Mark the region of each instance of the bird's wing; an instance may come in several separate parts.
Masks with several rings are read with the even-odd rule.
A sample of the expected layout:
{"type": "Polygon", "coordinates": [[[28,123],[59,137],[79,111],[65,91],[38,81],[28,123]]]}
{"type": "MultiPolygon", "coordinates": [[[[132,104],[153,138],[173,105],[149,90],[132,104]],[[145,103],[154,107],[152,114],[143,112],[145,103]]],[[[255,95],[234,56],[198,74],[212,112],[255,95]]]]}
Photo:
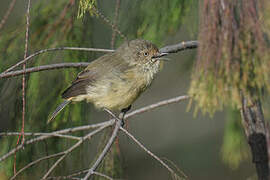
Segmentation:
{"type": "Polygon", "coordinates": [[[118,58],[121,58],[116,56],[118,55],[114,53],[110,53],[103,56],[102,56],[89,64],[86,69],[79,73],[77,77],[72,83],[72,85],[65,90],[62,95],[62,98],[67,99],[73,97],[75,97],[81,95],[86,95],[87,93],[86,88],[88,88],[92,85],[97,81],[113,73],[110,72],[115,71],[121,70],[118,68],[124,67],[128,67],[125,64],[127,63],[121,59],[118,58]]]}

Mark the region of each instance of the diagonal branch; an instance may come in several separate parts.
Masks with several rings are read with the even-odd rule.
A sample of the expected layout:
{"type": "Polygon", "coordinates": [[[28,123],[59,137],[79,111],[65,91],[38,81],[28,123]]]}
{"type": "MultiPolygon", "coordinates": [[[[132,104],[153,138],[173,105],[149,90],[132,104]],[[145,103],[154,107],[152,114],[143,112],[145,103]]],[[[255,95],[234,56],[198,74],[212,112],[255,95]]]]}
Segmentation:
{"type": "MultiPolygon", "coordinates": [[[[9,72],[10,71],[24,63],[28,61],[34,57],[43,53],[50,52],[50,51],[67,50],[89,51],[104,52],[114,52],[114,50],[108,49],[88,48],[68,47],[60,47],[58,48],[54,48],[41,50],[27,57],[20,61],[16,64],[7,69],[3,72],[0,74],[0,78],[4,78],[16,76],[24,74],[20,71],[22,70],[9,72]]],[[[164,47],[160,49],[160,52],[165,53],[176,53],[183,50],[197,48],[198,46],[198,41],[186,41],[188,42],[184,42],[173,45],[169,45],[164,47]]],[[[75,67],[79,67],[88,66],[82,62],[81,66],[80,64],[76,65],[68,64],[64,63],[56,65],[56,67],[53,66],[55,65],[47,65],[38,67],[34,67],[29,69],[26,69],[26,73],[29,73],[42,71],[54,69],[63,68],[75,67]]]]}
{"type": "Polygon", "coordinates": [[[198,47],[199,45],[198,41],[188,41],[186,42],[182,42],[177,44],[165,46],[165,47],[159,49],[160,52],[163,53],[177,53],[177,52],[189,49],[193,49],[198,47]]]}
{"type": "MultiPolygon", "coordinates": [[[[64,179],[71,179],[75,176],[78,176],[88,172],[88,169],[84,170],[83,170],[76,173],[71,174],[71,175],[66,176],[50,177],[46,178],[49,180],[50,179],[57,179],[55,180],[64,179]]],[[[109,177],[109,176],[99,172],[93,172],[93,174],[98,176],[103,177],[106,179],[111,180],[113,180],[113,178],[109,177]]]]}
{"type": "MultiPolygon", "coordinates": [[[[80,140],[81,138],[76,136],[66,135],[54,133],[28,133],[24,132],[24,135],[27,136],[47,136],[58,137],[70,139],[75,140],[80,140]]],[[[1,134],[0,132],[0,136],[17,136],[23,134],[20,132],[2,132],[1,134]]]]}
{"type": "MultiPolygon", "coordinates": [[[[83,179],[84,180],[86,180],[93,175],[95,171],[105,157],[108,152],[110,149],[113,143],[117,136],[119,130],[121,126],[122,122],[121,120],[116,120],[115,127],[111,136],[109,140],[104,148],[102,152],[97,159],[90,169],[89,168],[88,172],[83,179]]],[[[119,119],[123,119],[124,118],[124,114],[122,111],[119,116],[119,119]]]]}
{"type": "MultiPolygon", "coordinates": [[[[125,129],[122,127],[120,127],[121,132],[122,131],[130,138],[138,145],[147,153],[152,157],[155,159],[163,166],[168,170],[175,179],[179,179],[179,176],[175,173],[173,169],[172,169],[163,161],[157,156],[149,150],[141,143],[131,134],[125,129]]],[[[188,177],[184,174],[183,173],[184,178],[186,178],[188,177]]]]}
{"type": "MultiPolygon", "coordinates": [[[[70,133],[78,131],[86,130],[94,128],[97,128],[105,126],[110,126],[115,122],[112,120],[108,121],[102,123],[99,123],[91,125],[80,126],[78,127],[65,129],[57,131],[52,132],[52,134],[59,134],[70,133]]],[[[23,144],[18,145],[16,148],[14,148],[0,158],[0,162],[4,160],[15,153],[16,152],[21,149],[25,147],[26,145],[35,143],[39,141],[40,141],[53,137],[53,135],[46,135],[31,139],[27,141],[23,144]]]]}
{"type": "Polygon", "coordinates": [[[16,64],[12,66],[0,74],[8,73],[6,72],[8,72],[19,66],[24,63],[28,61],[34,57],[41,54],[48,52],[55,51],[68,50],[85,51],[103,52],[114,52],[114,50],[107,49],[93,48],[88,48],[72,47],[60,47],[56,48],[44,49],[36,52],[30,55],[22,60],[21,60],[16,64]]]}
{"type": "Polygon", "coordinates": [[[65,157],[75,149],[81,145],[85,140],[90,138],[94,135],[98,133],[104,129],[110,126],[106,125],[108,126],[104,125],[106,126],[103,126],[89,133],[83,137],[82,137],[80,141],[79,141],[74,145],[65,151],[63,151],[63,154],[53,165],[42,178],[42,179],[46,179],[50,174],[58,165],[65,157]]]}
{"type": "Polygon", "coordinates": [[[60,156],[64,154],[64,152],[59,152],[61,153],[58,153],[50,155],[43,157],[40,158],[34,161],[33,161],[24,167],[20,169],[17,173],[13,175],[10,179],[11,180],[15,179],[17,176],[25,170],[38,163],[44,160],[45,160],[56,157],[60,156]]]}
{"type": "Polygon", "coordinates": [[[17,0],[12,0],[10,3],[9,7],[4,16],[0,23],[0,30],[3,28],[6,23],[7,20],[10,14],[14,8],[16,1],[17,0]]]}
{"type": "MultiPolygon", "coordinates": [[[[185,95],[183,96],[178,96],[168,99],[160,101],[144,107],[140,108],[129,113],[125,115],[125,119],[129,118],[136,115],[141,114],[148,111],[152,110],[156,108],[171,104],[180,102],[189,98],[191,98],[189,96],[185,95]]],[[[110,120],[100,123],[89,125],[82,126],[60,130],[52,132],[52,133],[59,134],[63,134],[70,133],[78,131],[87,130],[93,128],[98,128],[107,125],[112,126],[110,125],[114,124],[114,119],[110,119],[110,120]]],[[[4,155],[0,157],[0,162],[4,160],[13,154],[17,151],[24,147],[23,145],[20,145],[15,148],[11,150],[7,153],[4,155]]],[[[35,138],[31,139],[25,142],[25,145],[31,144],[36,142],[39,141],[47,139],[54,136],[50,135],[44,135],[46,136],[42,136],[35,138]]],[[[0,136],[6,135],[4,133],[0,133],[0,136]]]]}
{"type": "Polygon", "coordinates": [[[43,71],[50,70],[58,69],[63,68],[72,68],[85,67],[90,64],[87,62],[81,62],[77,63],[65,63],[53,64],[40,66],[36,67],[28,68],[24,71],[24,70],[11,71],[6,73],[2,73],[0,74],[0,78],[8,78],[22,75],[23,74],[28,74],[30,73],[43,71]]]}

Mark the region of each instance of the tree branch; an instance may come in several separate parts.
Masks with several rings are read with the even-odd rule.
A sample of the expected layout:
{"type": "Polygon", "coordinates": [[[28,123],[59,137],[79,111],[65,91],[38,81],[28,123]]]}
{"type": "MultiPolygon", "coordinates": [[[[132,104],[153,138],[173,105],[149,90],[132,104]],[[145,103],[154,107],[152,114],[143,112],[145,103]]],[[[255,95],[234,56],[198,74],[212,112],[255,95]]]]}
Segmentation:
{"type": "MultiPolygon", "coordinates": [[[[41,50],[31,55],[20,61],[16,64],[12,66],[0,74],[0,78],[4,78],[16,76],[23,74],[21,71],[13,71],[14,75],[12,74],[8,74],[8,72],[28,61],[34,57],[38,55],[46,52],[62,50],[72,50],[87,51],[106,52],[114,52],[114,50],[107,49],[89,48],[68,47],[60,47],[58,48],[54,48],[41,50]]],[[[184,42],[173,45],[169,45],[164,47],[160,49],[160,52],[165,53],[176,53],[183,50],[197,48],[198,46],[198,41],[186,41],[188,42],[184,42]]],[[[26,73],[30,73],[35,72],[48,70],[62,68],[77,67],[84,67],[83,63],[81,66],[79,65],[65,65],[65,63],[60,63],[62,64],[59,64],[58,68],[50,67],[54,65],[51,65],[39,66],[42,67],[39,71],[38,67],[33,67],[33,71],[32,72],[32,68],[26,70],[26,73]],[[34,69],[34,68],[38,68],[36,69],[34,69]]]]}
{"type": "Polygon", "coordinates": [[[10,14],[14,8],[16,1],[17,0],[12,0],[10,3],[9,7],[4,16],[2,20],[1,21],[0,26],[0,30],[3,28],[10,14]]]}
{"type": "MultiPolygon", "coordinates": [[[[102,123],[99,123],[91,125],[79,126],[80,127],[70,128],[66,129],[52,132],[52,134],[59,134],[70,133],[78,131],[86,130],[94,128],[97,128],[105,126],[110,126],[115,122],[112,120],[107,121],[102,123]]],[[[11,150],[0,158],[0,162],[4,160],[15,153],[17,151],[21,149],[26,146],[26,145],[35,143],[39,141],[40,141],[53,137],[53,135],[45,135],[35,138],[31,139],[25,142],[24,145],[21,144],[11,150]]]]}
{"type": "Polygon", "coordinates": [[[41,54],[48,52],[55,51],[68,50],[85,51],[103,52],[114,52],[114,50],[105,49],[95,48],[88,48],[72,47],[60,47],[56,48],[44,49],[36,52],[27,57],[22,60],[21,60],[16,64],[12,66],[3,72],[2,71],[1,75],[10,71],[24,63],[28,61],[34,57],[41,54]]]}
{"type": "Polygon", "coordinates": [[[24,70],[11,71],[6,73],[2,73],[0,74],[0,78],[7,78],[21,75],[25,73],[25,74],[29,74],[30,73],[43,71],[50,70],[58,69],[63,68],[72,68],[85,67],[90,64],[86,62],[81,62],[79,63],[65,63],[53,64],[40,66],[36,67],[28,68],[24,71],[24,70]]]}
{"type": "Polygon", "coordinates": [[[80,146],[85,140],[90,138],[94,135],[98,133],[104,129],[110,126],[106,125],[108,126],[104,125],[106,126],[103,126],[89,133],[83,137],[82,137],[80,141],[79,141],[74,145],[65,151],[63,151],[63,154],[53,165],[42,178],[42,179],[46,179],[50,174],[58,165],[64,158],[76,148],[80,146]]]}
{"type": "Polygon", "coordinates": [[[241,110],[242,122],[248,142],[249,146],[250,145],[253,162],[255,164],[257,172],[258,178],[260,180],[268,180],[269,178],[268,152],[267,147],[267,134],[265,124],[264,117],[261,106],[260,100],[253,100],[252,102],[252,98],[245,97],[241,92],[242,98],[242,106],[241,110]]]}
{"type": "Polygon", "coordinates": [[[186,41],[188,42],[183,42],[173,45],[169,45],[159,49],[160,52],[163,53],[176,53],[180,51],[182,51],[188,49],[192,49],[197,48],[199,44],[198,41],[186,41]]]}
{"type": "MultiPolygon", "coordinates": [[[[25,142],[24,145],[21,144],[15,148],[11,150],[0,158],[0,162],[4,160],[15,153],[17,151],[21,149],[26,145],[34,143],[51,137],[58,136],[61,134],[71,133],[79,131],[86,130],[94,128],[100,128],[96,130],[96,131],[103,128],[108,127],[114,124],[115,120],[114,119],[110,119],[110,120],[100,123],[89,125],[82,126],[60,130],[49,133],[45,133],[39,137],[31,139],[25,142]]],[[[132,117],[132,116],[140,114],[154,109],[160,107],[174,103],[176,103],[187,99],[190,97],[185,95],[186,96],[179,96],[169,99],[164,100],[141,108],[133,111],[130,113],[126,114],[125,119],[132,117]]],[[[50,172],[48,170],[46,177],[47,177],[52,170],[61,162],[69,152],[67,151],[71,151],[74,149],[70,149],[75,148],[80,145],[81,139],[74,146],[69,149],[65,151],[63,151],[63,156],[55,163],[57,163],[50,172]]],[[[12,133],[0,133],[0,136],[11,135],[15,135],[12,133]]],[[[100,157],[100,160],[95,163],[95,168],[97,167],[102,160],[100,157]]],[[[104,150],[104,153],[99,156],[101,157],[105,157],[106,153],[104,150]]],[[[92,174],[96,171],[90,169],[88,172],[91,170],[90,174],[92,174]]],[[[24,133],[27,135],[32,135],[36,133],[34,133],[24,133]]],[[[110,146],[111,140],[108,144],[108,145],[106,152],[110,146]]],[[[118,129],[116,133],[120,130],[118,129]]],[[[29,165],[29,167],[31,166],[33,165],[29,165]]],[[[91,132],[92,133],[95,131],[91,132]]]]}
{"type": "Polygon", "coordinates": [[[120,120],[116,120],[115,127],[111,136],[109,140],[104,148],[102,152],[97,159],[90,169],[89,168],[88,172],[83,179],[84,180],[86,180],[93,175],[95,171],[105,157],[108,152],[110,149],[113,143],[117,136],[117,135],[122,123],[122,121],[120,121],[124,118],[124,114],[122,111],[119,116],[119,119],[122,119],[120,120]]]}
{"type": "MultiPolygon", "coordinates": [[[[50,179],[57,179],[55,180],[64,179],[70,179],[74,177],[75,176],[81,175],[88,172],[89,169],[85,169],[87,170],[83,170],[76,173],[74,173],[70,175],[66,176],[50,177],[46,178],[49,180],[50,179]]],[[[109,177],[109,176],[99,172],[93,172],[94,175],[97,175],[105,178],[109,180],[113,180],[113,178],[109,177]]]]}
{"type": "MultiPolygon", "coordinates": [[[[121,132],[122,131],[130,138],[140,147],[147,153],[152,157],[155,159],[170,172],[172,176],[176,179],[180,179],[180,178],[168,165],[157,156],[149,150],[141,143],[131,134],[125,129],[121,127],[120,128],[121,132]]],[[[185,177],[183,178],[187,178],[188,177],[184,174],[181,174],[185,177]]]]}
{"type": "Polygon", "coordinates": [[[45,160],[56,157],[60,156],[64,154],[64,152],[59,152],[61,153],[58,153],[50,155],[43,157],[40,158],[34,161],[33,161],[25,166],[25,167],[22,168],[9,179],[12,180],[14,179],[21,173],[25,170],[38,163],[44,160],[45,160]]]}
{"type": "MultiPolygon", "coordinates": [[[[132,116],[140,114],[154,109],[160,107],[185,100],[189,98],[189,96],[185,95],[183,96],[179,96],[168,99],[140,108],[129,113],[125,115],[125,119],[132,117],[132,116]]],[[[114,119],[109,119],[111,120],[100,123],[89,125],[82,126],[60,130],[52,132],[52,134],[59,134],[72,133],[78,131],[86,130],[94,128],[98,128],[107,125],[112,126],[110,125],[114,124],[114,119]]],[[[26,141],[24,145],[32,144],[33,143],[53,137],[53,135],[45,135],[35,138],[31,139],[27,141],[26,141]]],[[[15,148],[11,150],[7,153],[4,155],[0,157],[0,162],[4,160],[15,153],[17,151],[24,147],[23,145],[20,145],[15,148]]],[[[0,136],[3,136],[7,133],[0,133],[0,136]]]]}

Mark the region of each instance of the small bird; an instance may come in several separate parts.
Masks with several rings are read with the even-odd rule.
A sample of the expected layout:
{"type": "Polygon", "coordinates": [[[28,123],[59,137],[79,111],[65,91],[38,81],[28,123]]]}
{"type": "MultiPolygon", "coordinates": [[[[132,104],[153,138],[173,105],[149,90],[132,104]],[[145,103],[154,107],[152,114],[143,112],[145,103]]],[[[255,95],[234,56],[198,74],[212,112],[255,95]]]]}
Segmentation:
{"type": "Polygon", "coordinates": [[[103,109],[110,112],[119,110],[125,113],[130,109],[131,105],[139,96],[143,92],[149,87],[157,72],[160,70],[162,57],[168,53],[160,53],[158,48],[150,42],[145,40],[138,39],[130,41],[124,43],[114,52],[106,54],[91,62],[83,71],[79,73],[77,77],[67,89],[61,94],[64,101],[61,105],[58,106],[49,119],[48,122],[54,119],[59,112],[67,105],[71,102],[75,102],[85,100],[94,104],[99,109],[103,109]]]}

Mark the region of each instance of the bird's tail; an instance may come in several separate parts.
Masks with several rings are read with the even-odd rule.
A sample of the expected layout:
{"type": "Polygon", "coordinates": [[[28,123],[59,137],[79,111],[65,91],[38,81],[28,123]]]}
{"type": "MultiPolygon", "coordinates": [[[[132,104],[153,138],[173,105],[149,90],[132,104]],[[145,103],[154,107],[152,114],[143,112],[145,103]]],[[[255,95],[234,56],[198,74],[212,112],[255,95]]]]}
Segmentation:
{"type": "Polygon", "coordinates": [[[65,100],[64,102],[60,104],[52,114],[50,118],[48,119],[47,124],[53,120],[62,109],[65,109],[63,108],[71,102],[70,100],[65,100]]]}

